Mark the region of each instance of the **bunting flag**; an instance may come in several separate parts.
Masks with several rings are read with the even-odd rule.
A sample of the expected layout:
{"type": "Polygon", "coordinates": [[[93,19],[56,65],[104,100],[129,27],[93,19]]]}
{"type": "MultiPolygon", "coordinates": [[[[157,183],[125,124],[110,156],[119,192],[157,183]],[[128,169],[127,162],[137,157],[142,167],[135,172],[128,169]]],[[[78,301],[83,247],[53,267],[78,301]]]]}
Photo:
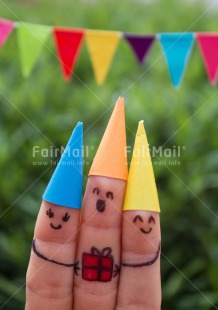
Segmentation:
{"type": "Polygon", "coordinates": [[[173,85],[177,88],[180,86],[183,77],[192,51],[195,39],[196,39],[203,58],[207,73],[211,84],[215,85],[218,78],[218,33],[168,33],[149,35],[144,35],[125,33],[114,31],[66,28],[53,26],[46,26],[0,19],[0,49],[14,29],[17,28],[18,43],[22,73],[25,78],[30,74],[39,54],[46,42],[48,37],[52,32],[63,76],[65,80],[70,80],[73,71],[84,39],[85,38],[95,77],[98,84],[102,85],[105,80],[120,40],[121,38],[125,40],[132,50],[139,64],[143,65],[157,37],[160,43],[173,85]]]}
{"type": "Polygon", "coordinates": [[[0,49],[6,41],[9,36],[14,28],[14,22],[6,20],[1,19],[0,22],[0,49]]]}
{"type": "Polygon", "coordinates": [[[139,64],[142,65],[144,62],[153,43],[155,39],[155,36],[144,36],[140,35],[124,34],[124,37],[129,44],[133,51],[137,59],[139,64]]]}
{"type": "Polygon", "coordinates": [[[120,32],[108,31],[86,30],[85,35],[88,49],[92,63],[93,68],[96,80],[99,85],[103,84],[107,74],[117,47],[121,36],[120,32]]]}
{"type": "Polygon", "coordinates": [[[174,34],[160,34],[160,40],[161,44],[167,64],[172,82],[175,87],[179,87],[187,65],[192,49],[195,37],[193,33],[178,33],[174,34]]]}
{"type": "Polygon", "coordinates": [[[51,31],[51,27],[47,26],[31,24],[27,23],[19,23],[18,32],[18,41],[20,52],[21,63],[23,76],[27,77],[30,73],[32,68],[33,67],[38,55],[40,52],[47,39],[49,34],[51,31]]]}
{"type": "Polygon", "coordinates": [[[62,70],[64,78],[67,80],[70,80],[71,74],[73,71],[75,63],[77,59],[78,54],[80,50],[84,35],[84,31],[83,30],[79,30],[59,28],[54,28],[53,31],[56,45],[62,70]]]}
{"type": "Polygon", "coordinates": [[[197,34],[197,39],[201,52],[205,65],[206,69],[211,85],[215,85],[217,81],[218,75],[218,33],[209,34],[203,33],[199,33],[201,34],[197,34]]]}

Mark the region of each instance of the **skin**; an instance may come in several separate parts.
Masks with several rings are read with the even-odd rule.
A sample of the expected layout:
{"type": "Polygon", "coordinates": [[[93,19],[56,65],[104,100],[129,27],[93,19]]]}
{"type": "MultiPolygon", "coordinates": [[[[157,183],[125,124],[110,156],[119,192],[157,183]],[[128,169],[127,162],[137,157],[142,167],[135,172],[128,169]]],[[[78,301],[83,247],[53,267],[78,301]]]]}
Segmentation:
{"type": "Polygon", "coordinates": [[[138,309],[152,309],[156,310],[160,309],[161,303],[161,292],[160,269],[160,253],[158,251],[161,239],[159,213],[146,211],[125,211],[123,215],[122,246],[122,264],[127,264],[134,265],[137,267],[127,267],[123,266],[121,270],[118,296],[116,309],[136,309],[136,304],[138,309]],[[138,267],[139,264],[150,263],[153,264],[144,267],[138,267]],[[157,256],[157,259],[153,263],[152,262],[157,256]],[[139,216],[143,221],[143,222],[139,220],[139,216]]]}
{"type": "Polygon", "coordinates": [[[156,310],[160,309],[161,299],[160,268],[160,253],[153,264],[142,267],[132,267],[122,266],[121,273],[112,278],[110,282],[87,281],[82,278],[82,253],[89,253],[93,246],[100,250],[106,247],[111,247],[114,264],[138,264],[152,261],[156,255],[160,241],[160,225],[158,213],[145,211],[126,211],[122,213],[122,208],[126,185],[126,181],[98,176],[90,176],[87,185],[81,215],[80,210],[62,207],[43,201],[38,216],[34,234],[35,244],[38,252],[48,259],[67,264],[72,264],[78,261],[77,275],[72,267],[68,267],[51,262],[40,257],[32,250],[27,273],[26,296],[26,310],[39,309],[65,310],[102,309],[127,310],[131,309],[156,310]],[[66,214],[71,217],[66,221],[62,221],[66,214]],[[134,220],[139,215],[144,221],[134,220]],[[106,193],[113,192],[113,199],[106,193]],[[105,201],[104,209],[99,200],[105,201]],[[53,217],[49,217],[50,210],[54,213],[53,217]],[[155,221],[149,220],[152,215],[155,221]],[[100,189],[98,193],[94,188],[100,189]]]}
{"type": "MultiPolygon", "coordinates": [[[[121,250],[120,246],[121,240],[121,231],[122,207],[126,186],[126,182],[122,180],[96,176],[90,176],[88,182],[83,204],[81,223],[81,228],[77,252],[77,260],[81,260],[82,254],[85,252],[90,252],[91,247],[94,246],[101,250],[106,247],[111,247],[114,262],[120,266],[120,255],[121,250]],[[106,201],[104,212],[99,212],[96,203],[100,200],[106,201]],[[109,192],[113,192],[113,199],[109,194],[109,198],[105,195],[109,192]],[[99,188],[99,194],[95,189],[95,188],[99,188]]],[[[101,282],[92,282],[82,279],[81,276],[75,276],[75,280],[74,295],[75,297],[74,310],[92,309],[98,309],[111,310],[115,307],[119,276],[114,277],[110,282],[103,283],[101,282]]]]}
{"type": "MultiPolygon", "coordinates": [[[[80,210],[68,208],[56,205],[43,201],[40,209],[36,223],[34,235],[35,243],[38,251],[49,259],[53,259],[58,262],[69,264],[74,263],[75,258],[77,234],[79,221],[80,210]],[[54,216],[51,218],[46,214],[49,209],[53,210],[54,216]],[[67,212],[70,217],[66,223],[62,219],[67,212]],[[53,229],[50,225],[51,222],[55,227],[62,225],[61,229],[53,229]]],[[[52,309],[61,309],[72,310],[73,304],[73,295],[72,291],[73,283],[73,267],[69,268],[52,263],[39,258],[32,250],[29,264],[27,272],[26,301],[26,305],[25,309],[39,309],[43,310],[52,309]]]]}

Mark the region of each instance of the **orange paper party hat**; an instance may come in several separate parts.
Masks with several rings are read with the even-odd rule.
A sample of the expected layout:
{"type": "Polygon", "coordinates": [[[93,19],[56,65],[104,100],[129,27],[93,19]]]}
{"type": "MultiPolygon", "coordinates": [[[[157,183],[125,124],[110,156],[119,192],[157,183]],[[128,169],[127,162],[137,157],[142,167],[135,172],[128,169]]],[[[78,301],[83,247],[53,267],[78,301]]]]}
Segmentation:
{"type": "Polygon", "coordinates": [[[127,180],[128,175],[128,171],[126,151],[126,132],[125,125],[124,102],[124,97],[119,97],[116,103],[115,107],[108,124],[96,154],[92,165],[90,170],[89,175],[95,175],[121,179],[127,180]]]}

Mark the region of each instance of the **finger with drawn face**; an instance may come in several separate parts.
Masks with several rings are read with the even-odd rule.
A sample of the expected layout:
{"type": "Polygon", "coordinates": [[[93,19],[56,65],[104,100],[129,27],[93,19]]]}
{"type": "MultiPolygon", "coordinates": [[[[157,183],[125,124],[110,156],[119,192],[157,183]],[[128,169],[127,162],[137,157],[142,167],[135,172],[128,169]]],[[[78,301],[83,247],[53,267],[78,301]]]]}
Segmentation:
{"type": "Polygon", "coordinates": [[[161,238],[159,213],[160,211],[156,187],[151,160],[146,135],[144,129],[143,122],[140,122],[136,136],[132,159],[131,163],[123,209],[122,246],[122,256],[121,271],[118,296],[116,309],[143,309],[148,310],[153,309],[158,310],[161,306],[161,295],[160,264],[161,238]]]}
{"type": "Polygon", "coordinates": [[[30,260],[27,273],[26,298],[26,310],[38,309],[42,310],[47,309],[57,310],[61,309],[72,310],[73,302],[72,285],[73,287],[73,274],[76,267],[75,256],[77,235],[79,223],[82,191],[82,124],[78,123],[73,133],[43,196],[43,201],[38,216],[35,229],[30,260]],[[74,157],[73,152],[76,148],[79,157],[74,157]]]}
{"type": "Polygon", "coordinates": [[[122,219],[122,206],[125,192],[127,175],[127,161],[125,152],[126,148],[125,122],[124,115],[124,99],[120,97],[117,102],[106,130],[99,147],[91,168],[83,203],[82,211],[82,215],[76,261],[79,261],[79,268],[75,274],[74,297],[74,310],[99,309],[110,310],[114,309],[116,300],[120,266],[121,221],[122,219]]]}

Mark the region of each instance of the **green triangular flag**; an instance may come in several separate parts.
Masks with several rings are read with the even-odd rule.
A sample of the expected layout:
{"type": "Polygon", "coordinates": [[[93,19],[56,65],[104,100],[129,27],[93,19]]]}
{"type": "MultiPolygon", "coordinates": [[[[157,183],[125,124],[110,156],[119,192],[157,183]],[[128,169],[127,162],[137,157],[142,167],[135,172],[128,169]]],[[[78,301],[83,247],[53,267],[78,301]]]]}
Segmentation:
{"type": "Polygon", "coordinates": [[[22,71],[24,77],[27,77],[30,73],[33,66],[37,58],[37,57],[46,41],[47,38],[51,31],[51,27],[47,26],[38,25],[27,23],[19,23],[18,28],[18,43],[20,51],[20,55],[22,71]]]}

